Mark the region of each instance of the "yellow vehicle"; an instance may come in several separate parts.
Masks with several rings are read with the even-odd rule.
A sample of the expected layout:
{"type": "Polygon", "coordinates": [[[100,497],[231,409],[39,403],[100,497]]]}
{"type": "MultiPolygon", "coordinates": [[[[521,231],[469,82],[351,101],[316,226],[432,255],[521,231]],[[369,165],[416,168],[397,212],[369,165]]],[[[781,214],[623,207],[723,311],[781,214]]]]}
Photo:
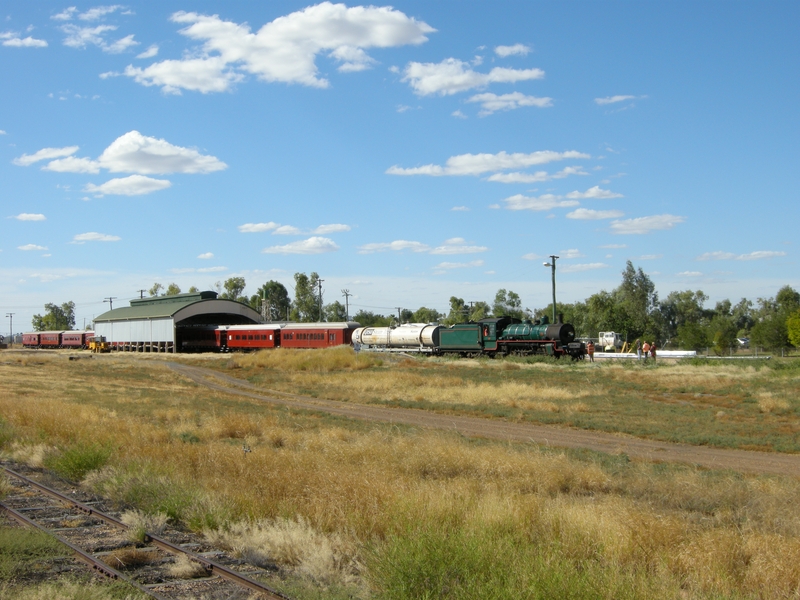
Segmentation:
{"type": "Polygon", "coordinates": [[[89,348],[92,353],[107,353],[111,351],[109,344],[104,336],[95,336],[89,343],[89,348]]]}

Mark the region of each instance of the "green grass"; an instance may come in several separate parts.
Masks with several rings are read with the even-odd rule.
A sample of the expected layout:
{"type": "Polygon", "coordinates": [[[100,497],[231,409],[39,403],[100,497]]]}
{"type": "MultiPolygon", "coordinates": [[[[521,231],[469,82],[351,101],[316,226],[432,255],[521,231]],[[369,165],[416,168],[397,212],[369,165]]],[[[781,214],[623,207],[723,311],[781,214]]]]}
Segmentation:
{"type": "Polygon", "coordinates": [[[77,482],[81,481],[91,471],[98,470],[108,462],[112,452],[108,447],[93,443],[88,445],[76,444],[61,451],[49,454],[44,461],[45,466],[65,478],[77,482]]]}

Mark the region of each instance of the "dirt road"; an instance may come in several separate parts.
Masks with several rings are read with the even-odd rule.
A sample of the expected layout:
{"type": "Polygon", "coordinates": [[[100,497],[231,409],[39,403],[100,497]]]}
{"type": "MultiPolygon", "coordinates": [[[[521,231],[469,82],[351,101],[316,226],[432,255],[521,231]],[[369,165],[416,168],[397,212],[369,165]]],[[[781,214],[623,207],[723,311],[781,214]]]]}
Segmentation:
{"type": "Polygon", "coordinates": [[[717,469],[727,469],[758,473],[800,476],[800,455],[759,452],[684,445],[640,439],[631,436],[572,429],[562,427],[510,422],[487,418],[447,415],[415,409],[389,408],[320,399],[269,390],[262,390],[250,383],[209,369],[169,362],[169,368],[197,383],[218,391],[293,408],[318,411],[357,419],[402,424],[434,429],[451,430],[465,436],[528,442],[554,447],[583,448],[613,454],[623,453],[633,458],[657,461],[679,462],[717,469]]]}

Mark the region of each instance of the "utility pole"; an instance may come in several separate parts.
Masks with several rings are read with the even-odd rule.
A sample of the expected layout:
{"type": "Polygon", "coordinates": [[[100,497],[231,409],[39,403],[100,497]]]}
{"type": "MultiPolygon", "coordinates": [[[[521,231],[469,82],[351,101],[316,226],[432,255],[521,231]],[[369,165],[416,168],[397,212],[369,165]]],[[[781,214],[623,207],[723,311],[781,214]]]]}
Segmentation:
{"type": "Polygon", "coordinates": [[[10,337],[9,346],[13,346],[13,315],[16,313],[7,313],[6,315],[10,320],[10,337]]]}
{"type": "Polygon", "coordinates": [[[398,325],[402,324],[401,323],[401,313],[402,307],[396,307],[396,308],[398,312],[398,325]]]}
{"type": "Polygon", "coordinates": [[[143,299],[143,295],[146,290],[140,289],[142,290],[138,290],[140,294],[140,299],[143,299]]]}
{"type": "Polygon", "coordinates": [[[109,297],[104,299],[104,302],[108,302],[110,306],[110,309],[108,310],[113,310],[113,299],[117,299],[117,297],[109,297]]]}
{"type": "Polygon", "coordinates": [[[345,289],[341,289],[342,293],[346,300],[346,321],[350,322],[349,321],[349,298],[350,294],[349,290],[345,289]]]}
{"type": "Polygon", "coordinates": [[[321,323],[324,319],[323,318],[322,307],[322,284],[324,280],[320,279],[318,279],[318,288],[319,292],[318,297],[319,295],[318,301],[319,299],[319,319],[321,323]]]}
{"type": "Polygon", "coordinates": [[[555,276],[556,272],[556,260],[561,257],[554,255],[550,255],[551,262],[546,262],[542,265],[546,267],[551,267],[552,273],[552,292],[553,300],[552,298],[553,308],[553,318],[552,322],[556,324],[556,280],[555,276]]]}

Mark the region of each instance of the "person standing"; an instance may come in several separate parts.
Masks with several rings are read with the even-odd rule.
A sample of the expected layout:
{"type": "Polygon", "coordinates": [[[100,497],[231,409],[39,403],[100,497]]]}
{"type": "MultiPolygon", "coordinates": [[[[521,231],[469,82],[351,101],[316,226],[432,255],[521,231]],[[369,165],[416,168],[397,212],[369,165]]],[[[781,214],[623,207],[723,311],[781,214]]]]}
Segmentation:
{"type": "Polygon", "coordinates": [[[589,341],[586,346],[586,349],[590,362],[594,362],[594,355],[595,347],[593,342],[589,341]]]}
{"type": "Polygon", "coordinates": [[[636,348],[637,360],[641,360],[642,356],[642,344],[640,339],[636,339],[636,348]]]}
{"type": "Polygon", "coordinates": [[[642,352],[644,357],[644,361],[647,362],[647,359],[649,354],[650,348],[650,344],[646,341],[644,341],[642,348],[642,352]]]}
{"type": "Polygon", "coordinates": [[[650,355],[654,363],[656,360],[656,352],[657,348],[655,342],[654,341],[652,345],[651,343],[650,351],[650,355]]]}

